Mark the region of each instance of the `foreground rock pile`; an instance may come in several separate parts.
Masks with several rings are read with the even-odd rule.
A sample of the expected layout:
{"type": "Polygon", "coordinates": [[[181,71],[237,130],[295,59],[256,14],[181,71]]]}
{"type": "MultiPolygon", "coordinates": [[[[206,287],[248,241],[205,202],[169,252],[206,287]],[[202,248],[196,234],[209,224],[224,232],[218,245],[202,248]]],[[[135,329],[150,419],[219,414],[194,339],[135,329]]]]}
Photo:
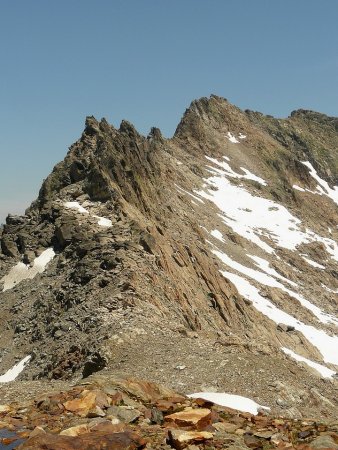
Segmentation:
{"type": "Polygon", "coordinates": [[[216,405],[201,399],[192,400],[160,385],[135,379],[115,379],[93,378],[87,383],[75,386],[64,392],[46,394],[25,403],[17,402],[0,406],[0,448],[65,450],[70,449],[109,449],[122,450],[145,449],[181,450],[216,449],[295,449],[299,450],[324,449],[329,450],[338,449],[338,421],[327,423],[318,422],[309,419],[295,420],[270,417],[262,413],[256,416],[216,405]]]}

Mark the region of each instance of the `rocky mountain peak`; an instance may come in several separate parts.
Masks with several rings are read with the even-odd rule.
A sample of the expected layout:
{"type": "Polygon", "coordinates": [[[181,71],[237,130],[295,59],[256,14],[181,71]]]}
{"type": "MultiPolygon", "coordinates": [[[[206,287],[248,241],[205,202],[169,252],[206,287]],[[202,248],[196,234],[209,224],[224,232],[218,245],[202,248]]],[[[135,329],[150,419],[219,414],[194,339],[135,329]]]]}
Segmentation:
{"type": "Polygon", "coordinates": [[[206,128],[210,127],[211,128],[218,129],[226,127],[230,128],[240,124],[244,119],[243,113],[236,107],[230,103],[224,98],[214,95],[209,96],[211,97],[204,97],[193,101],[185,112],[175,132],[174,136],[177,138],[183,138],[192,134],[197,136],[202,139],[205,137],[206,128]]]}
{"type": "Polygon", "coordinates": [[[38,198],[27,210],[25,216],[9,216],[1,232],[0,272],[2,304],[0,362],[4,373],[18,361],[26,362],[21,378],[69,379],[85,377],[102,370],[128,374],[136,369],[141,377],[166,383],[185,392],[208,389],[246,393],[274,411],[296,417],[318,410],[325,417],[336,412],[335,395],[338,360],[333,350],[337,344],[338,203],[336,182],[338,175],[337,132],[331,119],[316,113],[298,112],[286,120],[238,109],[219,96],[195,100],[186,111],[172,139],[165,139],[158,128],[152,128],[147,138],[139,134],[133,125],[123,120],[117,130],[105,120],[87,116],[84,132],[43,183],[38,198]]]}

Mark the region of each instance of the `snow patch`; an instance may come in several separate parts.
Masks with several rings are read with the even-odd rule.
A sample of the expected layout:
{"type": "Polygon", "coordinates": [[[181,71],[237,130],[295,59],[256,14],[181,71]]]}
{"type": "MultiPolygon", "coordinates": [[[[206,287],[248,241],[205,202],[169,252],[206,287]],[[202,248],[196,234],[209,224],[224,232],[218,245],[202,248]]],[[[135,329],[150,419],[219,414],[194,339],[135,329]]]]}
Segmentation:
{"type": "Polygon", "coordinates": [[[292,187],[296,190],[303,192],[305,192],[307,191],[303,188],[299,187],[299,186],[294,184],[292,187]]]}
{"type": "Polygon", "coordinates": [[[32,356],[28,355],[6,372],[4,375],[0,376],[0,382],[9,382],[15,380],[19,374],[23,371],[26,365],[29,361],[31,357],[32,356]]]}
{"type": "Polygon", "coordinates": [[[210,401],[216,404],[237,410],[244,412],[247,412],[252,414],[257,415],[260,409],[270,410],[270,408],[265,406],[260,405],[251,399],[249,398],[237,395],[225,393],[204,392],[201,392],[188,395],[189,398],[201,398],[207,401],[210,401]]]}
{"type": "Polygon", "coordinates": [[[238,139],[236,139],[236,137],[230,132],[228,132],[227,135],[228,140],[233,143],[239,143],[238,139]]]}
{"type": "Polygon", "coordinates": [[[247,256],[251,258],[255,263],[258,267],[266,273],[271,275],[274,277],[286,282],[295,287],[297,287],[297,283],[294,282],[284,277],[278,273],[275,269],[271,268],[269,262],[263,258],[253,255],[247,254],[247,256]]]}
{"type": "MultiPolygon", "coordinates": [[[[233,170],[227,162],[222,161],[218,161],[217,159],[206,156],[206,159],[216,165],[222,168],[224,170],[215,169],[214,167],[208,166],[214,174],[224,175],[233,178],[253,180],[259,183],[264,186],[268,185],[265,180],[257,176],[245,168],[241,167],[240,168],[244,173],[244,175],[238,173],[233,170]]],[[[229,161],[229,158],[226,159],[229,161]]]]}
{"type": "MultiPolygon", "coordinates": [[[[80,213],[85,214],[90,214],[88,210],[86,209],[76,201],[72,201],[74,202],[67,202],[63,204],[68,208],[78,210],[80,213]]],[[[95,215],[91,215],[93,218],[98,219],[97,221],[98,225],[102,226],[103,227],[111,227],[113,222],[109,219],[95,215]]]]}
{"type": "Polygon", "coordinates": [[[326,267],[310,259],[303,255],[301,255],[306,262],[310,265],[316,268],[322,269],[326,269],[324,268],[326,267]]]}
{"type": "Polygon", "coordinates": [[[270,301],[259,294],[259,290],[248,282],[245,278],[230,272],[222,271],[223,276],[233,282],[240,294],[251,301],[256,309],[276,323],[283,323],[292,326],[297,330],[303,333],[307,340],[317,348],[322,354],[324,362],[330,363],[338,365],[338,353],[336,349],[338,348],[338,336],[332,336],[326,333],[325,331],[317,329],[311,325],[307,325],[298,320],[294,317],[278,308],[270,301]]]}
{"type": "Polygon", "coordinates": [[[239,263],[233,260],[226,254],[217,250],[212,250],[213,254],[215,254],[222,262],[230,267],[235,270],[253,279],[259,283],[271,287],[275,287],[280,289],[299,301],[302,306],[306,308],[314,314],[320,322],[325,323],[332,323],[338,325],[338,319],[326,313],[296,292],[291,290],[275,279],[267,274],[250,268],[239,263]]]}
{"type": "Polygon", "coordinates": [[[327,285],[321,284],[322,287],[327,291],[331,293],[333,293],[338,294],[338,289],[334,290],[331,289],[326,286],[327,285]]]}
{"type": "Polygon", "coordinates": [[[223,236],[221,232],[219,230],[215,229],[216,230],[212,230],[210,233],[212,236],[221,241],[223,241],[223,236]]]}
{"type": "Polygon", "coordinates": [[[319,177],[318,173],[317,172],[309,161],[302,161],[302,165],[303,164],[310,169],[309,174],[318,182],[317,191],[316,193],[320,195],[324,195],[330,198],[338,205],[338,186],[333,186],[333,190],[326,181],[319,177]]]}
{"type": "Polygon", "coordinates": [[[93,217],[97,218],[98,220],[98,225],[105,227],[111,227],[112,225],[112,221],[109,219],[102,217],[101,217],[94,215],[93,217]]]}
{"type": "Polygon", "coordinates": [[[298,361],[306,363],[309,366],[313,368],[319,372],[322,376],[326,378],[331,378],[334,374],[335,376],[336,372],[322,365],[297,354],[288,348],[282,347],[283,352],[290,356],[298,361]]]}
{"type": "Polygon", "coordinates": [[[80,213],[89,214],[88,210],[87,210],[77,202],[75,201],[71,202],[67,202],[64,204],[67,208],[74,209],[78,210],[80,213]]]}
{"type": "Polygon", "coordinates": [[[0,280],[4,283],[3,290],[4,291],[11,289],[15,286],[22,281],[26,279],[31,279],[35,277],[38,273],[43,273],[45,270],[48,263],[54,258],[55,254],[53,248],[49,248],[43,251],[39,257],[35,258],[32,266],[27,265],[21,262],[20,262],[13,267],[6,276],[5,276],[0,280]]]}
{"type": "Polygon", "coordinates": [[[175,183],[176,188],[182,193],[184,193],[188,195],[200,203],[204,204],[204,201],[195,195],[185,190],[176,184],[175,183]]]}

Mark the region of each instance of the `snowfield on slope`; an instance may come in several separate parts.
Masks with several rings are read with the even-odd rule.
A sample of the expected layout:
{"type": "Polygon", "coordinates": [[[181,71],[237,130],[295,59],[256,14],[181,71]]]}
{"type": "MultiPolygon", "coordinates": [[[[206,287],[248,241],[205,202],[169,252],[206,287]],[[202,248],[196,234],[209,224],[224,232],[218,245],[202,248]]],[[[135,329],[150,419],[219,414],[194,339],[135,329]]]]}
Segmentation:
{"type": "Polygon", "coordinates": [[[270,408],[265,406],[260,405],[254,401],[249,398],[237,395],[225,393],[209,392],[200,392],[188,395],[189,398],[201,398],[205,400],[210,401],[216,404],[237,410],[244,412],[247,412],[252,414],[257,415],[260,409],[270,410],[270,408]]]}
{"type": "Polygon", "coordinates": [[[331,188],[327,182],[321,178],[319,176],[317,172],[313,166],[309,161],[302,161],[302,164],[306,166],[309,170],[309,175],[317,181],[316,191],[314,191],[307,188],[303,188],[295,184],[293,186],[294,189],[303,192],[308,192],[312,194],[322,195],[326,196],[332,200],[338,205],[338,185],[331,188]]]}
{"type": "MultiPolygon", "coordinates": [[[[250,172],[242,169],[245,175],[235,172],[225,160],[229,162],[229,157],[224,157],[222,161],[206,157],[213,166],[207,165],[208,170],[212,176],[204,180],[203,189],[194,191],[194,195],[205,200],[209,200],[217,206],[219,210],[218,216],[231,230],[255,244],[268,254],[275,256],[274,248],[278,246],[296,252],[298,245],[315,242],[322,243],[331,257],[338,262],[338,244],[333,240],[319,235],[303,225],[300,219],[291,214],[283,205],[250,192],[241,184],[230,182],[233,178],[260,181],[262,185],[266,185],[265,181],[250,172]]],[[[321,352],[324,362],[338,366],[338,336],[323,330],[321,324],[332,324],[338,327],[338,318],[326,312],[301,295],[299,291],[300,286],[284,277],[271,267],[269,261],[256,255],[246,254],[253,261],[257,268],[248,267],[238,262],[215,246],[211,241],[207,241],[215,255],[231,270],[221,270],[222,274],[236,286],[240,294],[252,301],[254,307],[263,314],[277,324],[282,323],[292,326],[296,330],[302,333],[307,340],[321,352]],[[260,286],[267,286],[280,289],[298,301],[318,319],[318,326],[308,324],[285,312],[260,293],[260,286]],[[248,277],[258,283],[259,288],[249,282],[248,277]]],[[[299,355],[292,350],[282,347],[281,351],[317,370],[320,375],[331,378],[336,372],[322,364],[312,361],[299,355]]],[[[201,225],[207,233],[224,244],[223,232],[218,229],[213,229],[209,231],[201,225]]],[[[302,254],[304,261],[316,269],[325,270],[325,266],[309,258],[307,254],[302,254]]],[[[334,198],[334,191],[330,191],[325,182],[317,177],[318,181],[327,194],[334,198]]],[[[323,285],[324,290],[334,293],[336,292],[323,285]]]]}
{"type": "MultiPolygon", "coordinates": [[[[316,242],[324,243],[327,252],[338,262],[338,245],[334,240],[320,236],[311,230],[302,226],[301,220],[294,216],[283,206],[269,199],[253,195],[242,186],[235,186],[227,177],[231,176],[227,170],[212,168],[213,176],[205,180],[204,188],[199,191],[194,191],[194,194],[212,202],[219,208],[222,221],[235,232],[257,245],[270,254],[274,252],[273,248],[265,240],[271,241],[283,248],[294,250],[301,244],[316,242]]],[[[225,164],[220,161],[218,165],[225,164]]]]}
{"type": "Polygon", "coordinates": [[[309,161],[303,161],[302,164],[303,164],[310,169],[309,173],[318,183],[317,188],[317,192],[316,193],[320,195],[324,195],[330,198],[338,205],[338,186],[334,186],[333,190],[326,181],[319,177],[318,173],[317,172],[309,161]]]}
{"type": "Polygon", "coordinates": [[[283,352],[300,362],[304,362],[305,363],[316,370],[325,378],[331,378],[336,372],[320,364],[314,362],[302,356],[297,354],[288,348],[282,347],[283,352]]]}
{"type": "Polygon", "coordinates": [[[278,308],[270,301],[259,293],[259,289],[258,289],[250,283],[243,277],[227,271],[221,271],[225,278],[229,279],[234,284],[241,295],[250,300],[251,300],[256,309],[269,318],[277,324],[282,323],[293,326],[297,330],[303,333],[307,340],[317,348],[322,355],[325,362],[334,364],[338,366],[338,354],[337,350],[338,346],[338,336],[332,336],[320,329],[315,328],[314,326],[305,324],[296,318],[278,308]]]}
{"type": "Polygon", "coordinates": [[[28,363],[31,357],[32,356],[28,355],[6,372],[4,375],[0,376],[0,382],[2,383],[7,382],[14,381],[17,377],[24,369],[25,367],[28,363]]]}
{"type": "Polygon", "coordinates": [[[271,276],[267,274],[251,268],[245,266],[233,260],[229,256],[222,252],[217,249],[213,249],[212,252],[225,264],[233,269],[254,280],[263,285],[274,287],[278,288],[287,293],[292,297],[298,300],[301,304],[315,315],[319,321],[326,324],[330,323],[334,324],[338,326],[338,319],[335,317],[323,311],[318,307],[303,297],[299,294],[286,287],[281,283],[271,276]]]}
{"type": "Polygon", "coordinates": [[[46,268],[48,263],[54,258],[55,254],[54,250],[51,248],[44,250],[39,257],[35,258],[32,266],[27,265],[21,262],[17,263],[0,281],[4,283],[3,290],[4,291],[11,289],[17,285],[17,284],[26,279],[32,279],[39,273],[43,273],[46,268]]]}

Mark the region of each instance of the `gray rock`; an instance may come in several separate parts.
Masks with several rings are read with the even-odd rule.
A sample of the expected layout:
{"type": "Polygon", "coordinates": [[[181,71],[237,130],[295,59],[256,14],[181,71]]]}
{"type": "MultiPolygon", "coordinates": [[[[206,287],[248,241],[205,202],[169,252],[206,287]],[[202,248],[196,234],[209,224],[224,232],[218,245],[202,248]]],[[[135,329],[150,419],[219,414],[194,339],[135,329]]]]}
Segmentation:
{"type": "Polygon", "coordinates": [[[316,438],[310,443],[310,447],[314,449],[328,449],[333,450],[338,449],[338,444],[336,444],[334,440],[331,436],[327,435],[321,435],[316,438]]]}

